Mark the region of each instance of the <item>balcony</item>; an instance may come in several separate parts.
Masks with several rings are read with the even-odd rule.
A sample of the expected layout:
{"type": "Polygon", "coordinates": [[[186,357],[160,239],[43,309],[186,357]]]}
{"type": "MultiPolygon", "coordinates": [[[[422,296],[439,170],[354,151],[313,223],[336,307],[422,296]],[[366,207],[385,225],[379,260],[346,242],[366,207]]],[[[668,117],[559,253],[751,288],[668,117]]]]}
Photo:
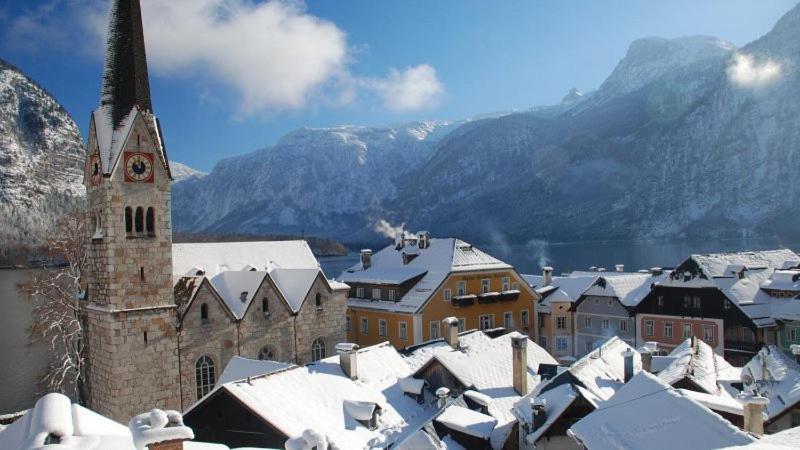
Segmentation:
{"type": "Polygon", "coordinates": [[[473,294],[469,294],[463,295],[456,296],[452,298],[452,304],[455,306],[470,306],[474,304],[477,296],[473,294]]]}
{"type": "Polygon", "coordinates": [[[507,291],[502,291],[500,294],[500,301],[513,301],[517,300],[520,294],[520,290],[505,290],[507,291]]]}
{"type": "Polygon", "coordinates": [[[478,302],[481,304],[488,304],[498,302],[500,298],[500,292],[487,292],[478,295],[478,302]]]}

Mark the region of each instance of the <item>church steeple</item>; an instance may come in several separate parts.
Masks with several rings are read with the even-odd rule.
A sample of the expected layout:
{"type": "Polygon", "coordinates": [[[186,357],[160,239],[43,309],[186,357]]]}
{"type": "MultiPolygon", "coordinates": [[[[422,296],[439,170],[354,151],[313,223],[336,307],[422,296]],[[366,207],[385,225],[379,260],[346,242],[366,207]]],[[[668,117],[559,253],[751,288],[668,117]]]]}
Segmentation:
{"type": "Polygon", "coordinates": [[[113,126],[118,126],[136,104],[143,111],[152,112],[152,108],[141,12],[140,0],[112,0],[112,6],[109,25],[106,57],[101,98],[101,106],[110,107],[113,126]]]}

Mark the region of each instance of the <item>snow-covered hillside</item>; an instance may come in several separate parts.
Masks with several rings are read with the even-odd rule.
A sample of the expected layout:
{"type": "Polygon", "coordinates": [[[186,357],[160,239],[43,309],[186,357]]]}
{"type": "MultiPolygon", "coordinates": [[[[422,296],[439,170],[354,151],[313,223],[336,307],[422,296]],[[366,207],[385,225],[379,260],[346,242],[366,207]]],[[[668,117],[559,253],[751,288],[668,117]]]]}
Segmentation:
{"type": "Polygon", "coordinates": [[[200,171],[181,163],[174,161],[170,161],[170,169],[174,182],[184,181],[186,180],[205,177],[207,173],[200,171]]]}
{"type": "Polygon", "coordinates": [[[4,252],[15,246],[36,244],[41,242],[43,232],[49,228],[60,214],[79,205],[85,192],[82,182],[82,177],[85,151],[78,128],[70,116],[52,96],[15,68],[0,59],[0,224],[0,249],[4,252]]]}

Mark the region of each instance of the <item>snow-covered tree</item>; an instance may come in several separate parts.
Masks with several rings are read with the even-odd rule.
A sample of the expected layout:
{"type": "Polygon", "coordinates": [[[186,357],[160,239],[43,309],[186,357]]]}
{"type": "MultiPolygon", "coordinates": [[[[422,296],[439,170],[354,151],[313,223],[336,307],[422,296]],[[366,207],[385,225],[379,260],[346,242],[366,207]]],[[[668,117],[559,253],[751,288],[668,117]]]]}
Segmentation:
{"type": "Polygon", "coordinates": [[[73,212],[66,214],[59,219],[47,240],[46,247],[50,260],[57,266],[45,268],[32,274],[30,280],[18,286],[19,291],[28,297],[33,304],[32,324],[29,329],[29,338],[32,343],[42,343],[47,346],[49,357],[48,364],[42,380],[49,392],[61,392],[79,403],[84,400],[83,368],[84,362],[84,334],[81,320],[82,308],[81,276],[87,264],[86,243],[87,238],[85,218],[82,212],[73,212]]]}

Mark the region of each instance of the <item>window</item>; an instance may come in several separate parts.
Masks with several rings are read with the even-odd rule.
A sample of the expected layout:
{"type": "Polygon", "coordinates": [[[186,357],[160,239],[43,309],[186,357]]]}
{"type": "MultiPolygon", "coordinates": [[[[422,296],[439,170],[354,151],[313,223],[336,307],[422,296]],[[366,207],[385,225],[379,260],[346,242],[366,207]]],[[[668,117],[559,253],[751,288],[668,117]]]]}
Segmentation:
{"type": "Polygon", "coordinates": [[[154,207],[148,207],[146,214],[146,227],[147,235],[151,237],[155,235],[155,227],[154,223],[155,219],[154,212],[154,207]]]}
{"type": "Polygon", "coordinates": [[[367,334],[368,332],[368,318],[364,317],[362,317],[360,321],[360,333],[363,334],[367,334]]]}
{"type": "Polygon", "coordinates": [[[559,329],[566,329],[566,317],[561,316],[556,318],[556,328],[559,329]]]}
{"type": "Polygon", "coordinates": [[[537,315],[538,319],[538,327],[540,328],[544,328],[546,324],[545,321],[545,315],[541,313],[540,313],[537,315]]]}
{"type": "Polygon", "coordinates": [[[511,289],[514,290],[519,290],[519,283],[517,282],[512,282],[511,285],[511,289]]]}
{"type": "Polygon", "coordinates": [[[625,320],[620,320],[619,325],[619,331],[624,332],[628,331],[627,330],[627,321],[625,320]]]}
{"type": "Polygon", "coordinates": [[[347,332],[351,332],[352,330],[352,319],[349,315],[347,316],[346,317],[346,330],[347,332]]]}
{"type": "Polygon", "coordinates": [[[529,326],[529,311],[527,310],[522,310],[520,314],[521,316],[521,324],[524,328],[529,326]]]}
{"type": "Polygon", "coordinates": [[[439,322],[437,321],[431,321],[430,324],[430,338],[431,340],[440,338],[439,327],[439,322]]]}
{"type": "Polygon", "coordinates": [[[659,307],[663,307],[664,305],[664,300],[663,295],[659,295],[657,299],[658,305],[659,307]]]}
{"type": "Polygon", "coordinates": [[[510,284],[511,284],[510,277],[502,277],[501,282],[503,291],[507,291],[511,289],[510,284]]]}
{"type": "Polygon", "coordinates": [[[322,310],[323,307],[322,302],[322,297],[321,293],[316,293],[315,297],[315,301],[316,309],[318,310],[322,310]]]}
{"type": "Polygon", "coordinates": [[[682,329],[682,336],[684,339],[689,338],[692,336],[692,328],[690,324],[683,324],[682,329]]]}
{"type": "Polygon", "coordinates": [[[690,308],[691,304],[691,298],[689,295],[685,295],[687,296],[684,296],[683,303],[684,308],[690,308]]]}
{"type": "Polygon", "coordinates": [[[465,319],[464,317],[458,319],[458,332],[463,332],[466,330],[465,319]]]}
{"type": "Polygon", "coordinates": [[[322,338],[318,338],[313,341],[311,348],[311,361],[313,362],[318,361],[326,357],[326,353],[325,344],[322,338]]]}
{"type": "Polygon", "coordinates": [[[568,338],[565,336],[557,336],[555,339],[555,351],[558,352],[566,352],[568,349],[568,338]]]}
{"type": "Polygon", "coordinates": [[[490,279],[482,279],[481,282],[481,293],[486,293],[490,292],[490,279]]]}
{"type": "Polygon", "coordinates": [[[262,300],[261,304],[261,308],[263,316],[265,319],[269,318],[270,314],[269,308],[268,297],[264,297],[262,300]]]}
{"type": "Polygon", "coordinates": [[[461,296],[466,295],[467,291],[466,282],[464,281],[458,281],[456,284],[457,292],[457,296],[461,296]]]}
{"type": "Polygon", "coordinates": [[[443,295],[444,301],[450,301],[452,297],[452,293],[450,288],[445,288],[443,291],[443,295]]]}
{"type": "Polygon", "coordinates": [[[399,339],[404,340],[408,340],[407,326],[407,322],[399,322],[398,327],[399,325],[399,330],[398,335],[399,333],[399,339]]]}
{"type": "Polygon", "coordinates": [[[259,351],[257,357],[258,360],[268,360],[272,361],[276,359],[274,349],[270,346],[263,346],[259,351]]]}
{"type": "Polygon", "coordinates": [[[797,340],[797,336],[796,329],[794,328],[788,328],[787,331],[788,340],[791,342],[795,342],[797,340]]]}
{"type": "Polygon", "coordinates": [[[590,316],[585,316],[584,321],[584,326],[588,328],[592,326],[592,317],[590,316]]]}
{"type": "Polygon", "coordinates": [[[364,298],[364,288],[362,287],[357,287],[355,291],[356,292],[355,297],[358,298],[364,298]]]}
{"type": "Polygon", "coordinates": [[[200,399],[212,390],[216,381],[215,370],[215,366],[213,360],[208,356],[201,356],[196,362],[196,378],[197,398],[200,399]]]}
{"type": "Polygon", "coordinates": [[[379,336],[384,337],[386,337],[388,333],[387,330],[387,321],[383,319],[379,319],[379,336]]]}
{"type": "Polygon", "coordinates": [[[126,234],[131,234],[133,231],[133,212],[131,207],[126,207],[125,210],[125,228],[126,234]]]}
{"type": "Polygon", "coordinates": [[[392,289],[388,290],[388,300],[391,301],[395,301],[396,299],[396,290],[392,289]]]}
{"type": "Polygon", "coordinates": [[[601,321],[602,327],[604,329],[608,329],[609,327],[609,320],[607,319],[602,319],[602,323],[601,321]]]}
{"type": "Polygon", "coordinates": [[[646,320],[645,323],[645,332],[646,336],[654,336],[654,321],[652,320],[646,320]]]}
{"type": "Polygon", "coordinates": [[[723,306],[725,310],[730,310],[731,306],[729,301],[727,300],[723,300],[723,306]]]}
{"type": "Polygon", "coordinates": [[[609,298],[607,301],[608,306],[612,306],[613,300],[609,298]]]}
{"type": "Polygon", "coordinates": [[[586,353],[590,353],[593,349],[593,346],[591,342],[586,342],[585,345],[585,351],[586,353]]]}
{"type": "Polygon", "coordinates": [[[694,296],[693,299],[693,305],[694,309],[701,309],[702,305],[702,302],[700,297],[698,296],[694,296]]]}
{"type": "Polygon", "coordinates": [[[505,327],[508,331],[509,330],[513,329],[514,325],[513,324],[513,313],[509,311],[504,313],[504,329],[505,327]]]}
{"type": "Polygon", "coordinates": [[[481,315],[479,318],[479,327],[481,330],[485,330],[494,328],[494,315],[492,314],[488,314],[486,315],[481,315]]]}
{"type": "Polygon", "coordinates": [[[201,305],[201,309],[200,313],[201,317],[201,322],[202,324],[206,324],[210,323],[209,319],[208,310],[208,306],[205,302],[201,305]]]}
{"type": "Polygon", "coordinates": [[[142,207],[137,207],[135,213],[135,230],[137,234],[142,234],[144,226],[144,212],[142,207]]]}
{"type": "Polygon", "coordinates": [[[714,329],[712,326],[708,325],[704,325],[703,328],[703,337],[705,342],[709,343],[714,342],[714,329]]]}
{"type": "Polygon", "coordinates": [[[667,337],[672,337],[673,335],[673,330],[672,323],[670,322],[665,322],[664,325],[664,336],[667,337]]]}
{"type": "Polygon", "coordinates": [[[381,295],[381,289],[379,288],[373,288],[372,291],[372,299],[379,300],[382,298],[381,295]]]}

